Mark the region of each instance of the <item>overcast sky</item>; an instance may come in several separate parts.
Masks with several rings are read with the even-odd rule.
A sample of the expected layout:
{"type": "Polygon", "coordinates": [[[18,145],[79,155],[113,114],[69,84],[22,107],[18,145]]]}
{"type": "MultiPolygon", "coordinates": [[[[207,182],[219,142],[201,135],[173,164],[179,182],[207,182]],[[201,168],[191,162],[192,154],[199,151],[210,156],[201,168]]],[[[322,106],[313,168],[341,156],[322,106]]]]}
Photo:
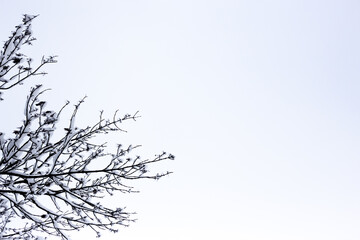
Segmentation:
{"type": "MultiPolygon", "coordinates": [[[[42,83],[53,90],[47,95],[49,106],[60,107],[67,99],[75,103],[84,96],[88,97],[76,121],[80,127],[96,122],[100,109],[110,116],[117,109],[124,114],[140,111],[142,118],[125,126],[128,132],[107,141],[143,144],[141,154],[151,156],[164,150],[174,154],[177,160],[160,166],[159,170],[170,170],[176,173],[159,181],[142,182],[137,185],[141,193],[116,199],[110,202],[137,212],[138,221],[115,235],[107,234],[101,239],[152,240],[196,240],[200,239],[255,240],[360,240],[360,160],[360,93],[360,2],[355,0],[246,0],[242,1],[218,0],[155,0],[51,1],[1,0],[0,37],[4,42],[25,13],[41,15],[34,21],[33,30],[38,40],[26,52],[39,60],[42,55],[58,55],[58,63],[47,67],[48,75],[28,83],[18,88],[22,95],[6,93],[7,98],[0,106],[7,114],[1,114],[1,131],[9,131],[21,123],[22,105],[31,84],[42,83]]],[[[95,239],[95,234],[88,230],[73,235],[75,239],[95,239]]]]}

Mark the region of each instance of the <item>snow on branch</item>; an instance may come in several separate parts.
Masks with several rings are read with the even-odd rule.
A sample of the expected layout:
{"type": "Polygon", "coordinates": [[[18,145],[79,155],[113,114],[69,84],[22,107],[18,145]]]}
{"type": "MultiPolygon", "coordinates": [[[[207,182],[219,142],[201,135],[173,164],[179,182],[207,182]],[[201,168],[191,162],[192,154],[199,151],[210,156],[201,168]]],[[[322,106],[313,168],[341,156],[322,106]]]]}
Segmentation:
{"type": "Polygon", "coordinates": [[[37,16],[28,15],[24,15],[22,22],[22,24],[18,25],[9,38],[4,44],[3,48],[0,52],[0,100],[4,100],[1,97],[2,92],[22,83],[27,79],[32,76],[41,75],[45,75],[45,72],[40,72],[41,68],[46,64],[56,62],[56,56],[43,57],[40,63],[35,67],[33,67],[33,60],[19,51],[23,45],[32,45],[32,42],[37,39],[32,36],[31,23],[37,16]]]}
{"type": "MultiPolygon", "coordinates": [[[[76,127],[75,120],[79,109],[84,99],[74,106],[72,113],[65,128],[60,124],[59,117],[65,108],[69,108],[68,102],[58,111],[46,109],[46,102],[43,98],[46,91],[40,84],[32,88],[25,104],[24,121],[14,132],[14,137],[7,138],[0,131],[0,239],[38,239],[42,236],[56,236],[62,239],[69,239],[67,234],[73,230],[77,230],[87,227],[95,231],[99,237],[102,230],[117,232],[119,226],[128,226],[133,220],[131,212],[126,211],[124,206],[104,206],[102,199],[115,193],[130,193],[136,191],[128,184],[129,180],[144,179],[158,179],[172,172],[152,173],[148,170],[150,165],[167,160],[174,160],[174,155],[164,152],[152,158],[143,158],[139,156],[133,155],[132,151],[141,146],[124,146],[119,143],[113,152],[108,152],[105,144],[100,144],[93,140],[97,136],[111,132],[123,132],[121,125],[124,121],[134,120],[139,117],[137,112],[119,117],[116,112],[111,119],[105,119],[101,113],[98,121],[85,128],[76,127]]],[[[21,60],[14,61],[17,57],[23,59],[23,55],[17,53],[21,46],[32,42],[30,23],[36,17],[25,14],[23,21],[5,44],[0,56],[0,76],[7,81],[0,82],[0,89],[5,90],[19,84],[29,76],[37,76],[37,69],[47,63],[54,62],[51,58],[42,61],[42,65],[34,70],[26,70],[19,65],[20,73],[15,77],[5,78],[10,72],[6,66],[21,64],[21,60]]]]}

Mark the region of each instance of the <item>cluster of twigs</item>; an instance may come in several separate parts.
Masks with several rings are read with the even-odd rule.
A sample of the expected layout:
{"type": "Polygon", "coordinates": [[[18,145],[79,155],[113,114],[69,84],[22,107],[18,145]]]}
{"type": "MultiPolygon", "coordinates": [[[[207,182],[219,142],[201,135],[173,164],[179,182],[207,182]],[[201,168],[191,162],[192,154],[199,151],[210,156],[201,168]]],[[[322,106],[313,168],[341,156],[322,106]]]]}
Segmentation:
{"type": "MultiPolygon", "coordinates": [[[[47,90],[43,90],[40,84],[31,89],[25,105],[25,119],[20,127],[14,131],[14,137],[5,139],[4,134],[0,133],[0,239],[36,239],[43,234],[57,236],[63,239],[68,239],[67,232],[74,230],[78,230],[85,227],[91,227],[100,237],[100,230],[107,230],[116,232],[119,226],[126,226],[133,220],[130,213],[123,208],[106,206],[102,205],[102,198],[117,192],[123,193],[134,192],[133,188],[126,183],[127,180],[141,179],[145,178],[158,179],[171,173],[170,172],[151,174],[148,170],[148,166],[161,161],[174,159],[173,155],[164,152],[150,159],[143,159],[139,156],[133,156],[130,152],[140,146],[124,146],[120,145],[112,152],[107,152],[106,144],[99,144],[91,140],[96,136],[110,132],[123,131],[120,126],[123,121],[138,119],[138,112],[120,117],[115,113],[112,119],[105,119],[100,114],[100,118],[94,125],[84,128],[76,128],[75,123],[77,112],[84,99],[76,105],[68,122],[68,126],[60,129],[59,118],[64,108],[70,103],[65,104],[59,111],[46,110],[46,101],[41,99],[41,95],[47,90]],[[60,131],[61,137],[56,136],[60,131]]],[[[23,21],[5,44],[0,56],[0,91],[7,90],[21,83],[29,77],[44,73],[39,71],[45,64],[55,62],[54,57],[44,58],[36,68],[31,68],[31,61],[18,51],[23,44],[30,44],[33,40],[31,29],[31,21],[36,17],[25,15],[23,21]],[[15,67],[19,68],[18,72],[11,74],[15,67]],[[22,65],[25,59],[26,66],[22,65]]]]}

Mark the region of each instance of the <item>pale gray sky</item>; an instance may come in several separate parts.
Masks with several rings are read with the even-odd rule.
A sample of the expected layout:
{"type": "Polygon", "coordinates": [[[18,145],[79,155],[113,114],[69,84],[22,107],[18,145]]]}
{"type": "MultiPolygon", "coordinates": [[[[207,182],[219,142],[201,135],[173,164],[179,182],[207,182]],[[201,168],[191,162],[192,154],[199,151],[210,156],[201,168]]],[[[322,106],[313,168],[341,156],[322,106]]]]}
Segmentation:
{"type": "MultiPolygon", "coordinates": [[[[143,144],[142,154],[151,155],[164,150],[171,152],[178,158],[162,167],[176,173],[157,182],[143,182],[137,185],[141,193],[113,201],[138,212],[138,221],[129,228],[123,229],[116,235],[107,234],[101,239],[194,240],[202,239],[255,240],[360,240],[360,174],[359,148],[360,140],[360,67],[360,2],[348,0],[292,0],[256,1],[166,0],[40,1],[10,1],[0,0],[2,12],[0,16],[0,36],[4,41],[21,19],[21,14],[41,14],[33,23],[34,34],[38,39],[33,47],[28,49],[29,55],[38,56],[53,54],[59,55],[59,63],[48,67],[49,76],[21,87],[19,91],[26,97],[28,87],[38,81],[53,89],[48,95],[51,106],[58,106],[69,100],[75,102],[87,94],[88,98],[79,114],[78,125],[86,125],[96,120],[99,110],[104,109],[109,115],[118,108],[123,113],[140,110],[142,117],[138,122],[127,124],[128,134],[111,140],[143,144]]],[[[1,129],[16,126],[21,119],[21,99],[16,95],[19,100],[7,107],[8,114],[1,118],[1,129]]],[[[87,231],[74,235],[76,239],[95,239],[95,234],[87,231]]],[[[9,99],[16,98],[9,93],[9,99]]]]}

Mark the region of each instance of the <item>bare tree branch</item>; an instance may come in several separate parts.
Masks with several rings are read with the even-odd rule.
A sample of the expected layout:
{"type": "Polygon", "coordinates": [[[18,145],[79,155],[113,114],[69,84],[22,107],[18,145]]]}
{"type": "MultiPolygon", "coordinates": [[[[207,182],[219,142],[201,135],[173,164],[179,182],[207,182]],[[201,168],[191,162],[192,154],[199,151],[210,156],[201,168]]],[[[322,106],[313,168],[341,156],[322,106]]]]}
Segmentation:
{"type": "Polygon", "coordinates": [[[45,75],[45,72],[40,72],[43,66],[49,63],[56,63],[56,56],[43,57],[40,63],[37,67],[33,68],[32,66],[33,60],[30,58],[19,52],[23,45],[31,45],[37,38],[32,37],[31,22],[38,16],[24,15],[22,22],[22,24],[18,25],[9,38],[4,44],[3,48],[0,53],[0,100],[4,100],[1,97],[2,92],[10,89],[17,85],[21,84],[30,77],[38,75],[45,75]]]}
{"type": "MultiPolygon", "coordinates": [[[[85,98],[75,105],[66,128],[60,128],[59,117],[63,110],[69,106],[68,102],[58,111],[48,110],[42,96],[48,89],[43,89],[40,84],[32,88],[25,104],[25,119],[19,128],[14,131],[14,138],[5,138],[4,134],[0,132],[0,239],[37,239],[37,236],[48,235],[56,236],[62,239],[68,239],[67,232],[87,227],[93,230],[100,236],[100,230],[118,231],[118,226],[126,226],[133,221],[132,214],[123,208],[103,205],[102,198],[118,193],[130,193],[136,191],[125,182],[129,180],[144,179],[158,179],[172,172],[150,174],[148,170],[149,166],[158,162],[175,159],[173,155],[164,152],[152,158],[143,158],[134,155],[130,152],[141,146],[124,146],[120,144],[113,152],[107,152],[106,144],[99,144],[92,140],[97,136],[111,132],[125,132],[120,126],[124,121],[135,120],[139,117],[137,112],[119,117],[116,111],[112,119],[104,118],[102,112],[98,121],[85,128],[79,128],[75,126],[75,120],[79,109],[85,98]],[[55,132],[60,133],[62,137],[55,138],[55,132]]],[[[0,55],[0,92],[11,88],[22,83],[26,79],[41,74],[39,70],[46,64],[55,62],[53,57],[43,59],[38,67],[33,70],[31,66],[31,61],[18,51],[22,45],[31,43],[35,40],[32,36],[31,23],[35,16],[25,15],[22,23],[5,43],[0,55]],[[11,73],[15,67],[19,68],[17,73],[11,73]],[[28,67],[21,65],[25,58],[28,67]]]]}

